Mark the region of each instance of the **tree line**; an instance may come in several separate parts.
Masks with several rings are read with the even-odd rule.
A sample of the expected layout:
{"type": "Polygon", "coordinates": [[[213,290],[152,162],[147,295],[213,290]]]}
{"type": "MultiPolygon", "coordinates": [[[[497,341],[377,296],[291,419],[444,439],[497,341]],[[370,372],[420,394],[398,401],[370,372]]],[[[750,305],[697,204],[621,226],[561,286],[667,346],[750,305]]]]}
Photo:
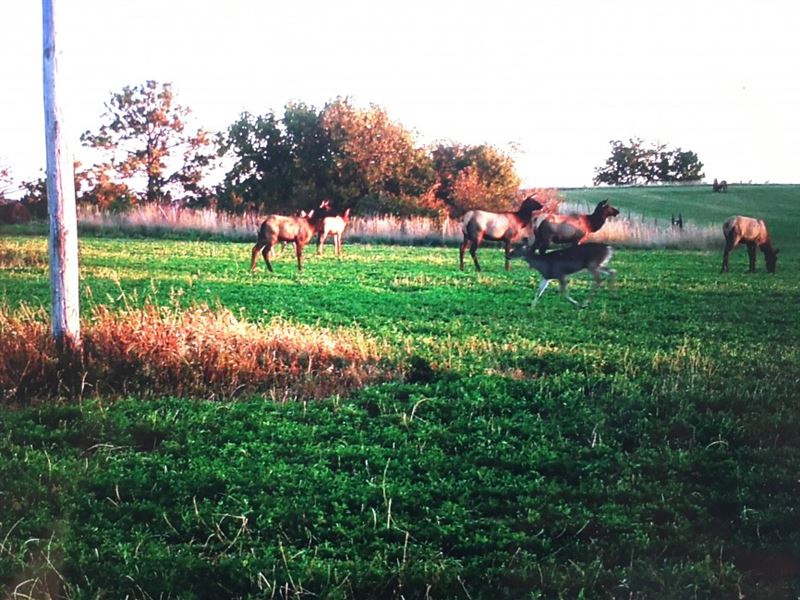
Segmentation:
{"type": "MultiPolygon", "coordinates": [[[[213,133],[192,125],[190,109],[178,103],[171,84],[148,81],[111,94],[97,130],[83,132],[81,142],[96,159],[88,166],[76,163],[75,177],[77,200],[107,210],[123,210],[144,203],[177,203],[198,207],[208,207],[240,213],[249,211],[290,213],[313,207],[326,198],[341,211],[349,207],[354,213],[385,213],[399,215],[455,216],[477,207],[499,210],[515,209],[520,181],[512,157],[493,146],[442,142],[428,146],[418,145],[412,132],[391,120],[381,106],[356,107],[347,98],[336,98],[319,109],[301,102],[288,103],[281,113],[243,114],[223,132],[213,133]],[[205,183],[214,172],[220,181],[213,186],[205,183]]],[[[701,164],[694,153],[668,149],[662,145],[646,148],[641,140],[631,140],[629,146],[612,140],[612,153],[605,166],[597,169],[594,183],[611,185],[659,181],[688,181],[701,179],[701,164]]],[[[23,183],[26,199],[33,203],[46,197],[43,179],[23,183]]]]}

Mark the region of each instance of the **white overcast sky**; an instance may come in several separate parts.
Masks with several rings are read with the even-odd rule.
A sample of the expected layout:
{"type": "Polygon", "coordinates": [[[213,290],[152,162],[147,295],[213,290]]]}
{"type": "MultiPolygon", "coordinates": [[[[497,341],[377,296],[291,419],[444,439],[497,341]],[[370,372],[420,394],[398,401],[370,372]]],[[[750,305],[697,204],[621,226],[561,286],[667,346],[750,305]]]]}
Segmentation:
{"type": "MultiPolygon", "coordinates": [[[[260,0],[58,0],[65,122],[74,155],[81,160],[80,132],[98,127],[109,94],[150,79],[173,84],[179,102],[192,109],[196,124],[212,130],[224,130],[244,110],[257,114],[281,111],[288,101],[301,101],[319,108],[340,95],[362,107],[376,104],[386,109],[392,120],[417,133],[419,144],[443,140],[471,144],[490,143],[512,154],[525,186],[590,186],[594,171],[610,154],[609,140],[636,137],[698,152],[708,180],[800,183],[800,5],[794,0],[493,0],[481,3],[464,0],[289,0],[272,2],[260,0]]],[[[0,7],[0,163],[10,167],[17,180],[38,176],[44,166],[41,5],[37,0],[1,0],[0,7]]]]}

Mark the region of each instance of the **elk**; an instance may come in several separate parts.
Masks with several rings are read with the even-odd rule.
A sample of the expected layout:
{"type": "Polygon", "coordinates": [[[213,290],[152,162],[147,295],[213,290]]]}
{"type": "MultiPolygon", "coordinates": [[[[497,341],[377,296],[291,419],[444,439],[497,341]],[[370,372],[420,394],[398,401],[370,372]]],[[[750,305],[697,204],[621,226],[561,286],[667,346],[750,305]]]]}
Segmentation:
{"type": "MultiPolygon", "coordinates": [[[[343,233],[349,221],[350,209],[348,208],[340,216],[330,215],[326,215],[318,221],[318,226],[317,231],[318,235],[317,248],[317,255],[321,255],[323,250],[323,246],[328,236],[331,236],[334,242],[334,251],[337,256],[341,256],[342,240],[343,233]]],[[[323,208],[330,208],[328,204],[323,208]]],[[[322,207],[327,201],[320,205],[322,207]]]]}
{"type": "Polygon", "coordinates": [[[619,210],[608,203],[608,199],[598,203],[593,213],[589,214],[565,215],[559,215],[555,214],[544,217],[536,224],[533,248],[538,250],[540,254],[544,254],[551,243],[560,244],[580,244],[584,242],[588,235],[601,229],[607,219],[619,215],[619,210]]]}
{"type": "Polygon", "coordinates": [[[732,216],[723,223],[723,231],[725,242],[721,272],[729,272],[729,253],[743,240],[747,245],[749,260],[749,273],[755,272],[757,248],[761,249],[764,255],[768,273],[775,274],[778,250],[774,248],[764,220],[741,216],[732,216]]]}
{"type": "Polygon", "coordinates": [[[302,255],[304,246],[312,239],[317,229],[318,220],[313,210],[308,213],[302,212],[299,217],[293,217],[278,215],[268,215],[259,228],[257,241],[252,250],[251,271],[255,271],[258,254],[260,250],[269,271],[273,272],[270,256],[273,247],[279,242],[294,242],[298,265],[298,270],[302,272],[302,255]]]}
{"type": "Polygon", "coordinates": [[[726,193],[728,188],[728,184],[726,180],[721,180],[723,181],[718,182],[716,178],[715,178],[712,184],[712,192],[719,192],[726,193]]]}
{"type": "Polygon", "coordinates": [[[616,271],[606,266],[613,256],[613,248],[604,244],[591,242],[581,245],[571,246],[567,248],[550,252],[543,255],[536,255],[531,247],[519,246],[515,247],[511,254],[511,258],[523,258],[531,268],[536,269],[543,277],[531,306],[535,306],[551,281],[558,281],[561,293],[568,301],[577,306],[584,307],[588,305],[595,290],[602,285],[601,273],[608,278],[609,287],[613,285],[616,275],[616,271]],[[585,269],[592,274],[594,281],[592,291],[582,306],[567,293],[568,276],[585,269]]]}
{"type": "Polygon", "coordinates": [[[464,238],[460,246],[460,269],[464,271],[464,255],[468,246],[477,272],[481,270],[477,256],[477,250],[483,239],[505,242],[505,267],[506,271],[510,270],[510,258],[511,244],[521,236],[523,230],[528,226],[535,211],[540,211],[544,207],[531,195],[524,200],[516,212],[507,212],[497,213],[481,210],[470,210],[462,217],[462,231],[464,238]]]}

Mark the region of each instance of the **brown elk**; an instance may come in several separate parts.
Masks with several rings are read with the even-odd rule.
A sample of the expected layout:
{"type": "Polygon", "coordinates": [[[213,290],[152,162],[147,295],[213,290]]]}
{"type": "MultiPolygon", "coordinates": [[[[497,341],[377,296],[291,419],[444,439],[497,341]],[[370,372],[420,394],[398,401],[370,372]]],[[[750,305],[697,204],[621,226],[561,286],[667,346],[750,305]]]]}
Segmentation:
{"type": "Polygon", "coordinates": [[[593,213],[589,214],[565,215],[552,214],[542,218],[535,227],[533,248],[538,250],[540,254],[544,254],[551,243],[560,244],[580,244],[584,242],[589,234],[600,230],[607,219],[619,215],[619,210],[608,203],[607,199],[598,203],[593,213]]]}
{"type": "Polygon", "coordinates": [[[272,248],[279,242],[292,242],[295,247],[299,271],[302,271],[302,255],[304,246],[312,239],[317,229],[318,221],[313,210],[308,213],[302,212],[299,217],[293,217],[278,215],[268,215],[259,228],[257,241],[252,250],[251,271],[255,270],[259,251],[261,251],[269,271],[274,272],[269,258],[272,248]]]}
{"type": "Polygon", "coordinates": [[[531,195],[524,200],[516,212],[509,212],[497,213],[481,210],[472,210],[467,212],[462,219],[462,231],[464,238],[460,246],[460,269],[464,271],[464,256],[468,245],[477,271],[481,271],[477,256],[477,249],[484,239],[495,241],[501,241],[505,243],[505,268],[507,272],[510,268],[510,260],[511,243],[520,238],[524,229],[528,226],[535,211],[541,210],[543,206],[531,195]]]}
{"type": "Polygon", "coordinates": [[[729,253],[743,240],[747,245],[749,260],[749,273],[755,272],[757,248],[761,249],[764,254],[768,273],[775,273],[778,250],[774,248],[764,220],[740,216],[732,216],[726,220],[723,226],[723,231],[725,242],[721,272],[727,272],[729,268],[729,253]]]}
{"type": "Polygon", "coordinates": [[[320,204],[320,209],[328,213],[319,219],[317,227],[318,238],[317,245],[317,255],[322,254],[324,243],[328,236],[331,236],[334,242],[334,251],[337,256],[341,256],[342,246],[342,239],[345,228],[349,222],[350,214],[350,208],[346,209],[341,215],[336,215],[330,212],[330,203],[326,200],[320,204]]]}
{"type": "Polygon", "coordinates": [[[613,248],[604,244],[591,242],[581,245],[572,246],[540,255],[535,254],[533,248],[522,246],[515,247],[511,254],[511,258],[523,258],[531,268],[535,269],[542,275],[542,280],[531,306],[535,306],[551,281],[558,281],[561,293],[567,300],[575,305],[584,307],[588,305],[595,290],[602,285],[601,273],[608,278],[609,286],[613,285],[616,275],[616,271],[606,266],[613,256],[613,248]],[[582,306],[567,293],[568,276],[585,269],[592,274],[594,281],[592,292],[582,306]]]}

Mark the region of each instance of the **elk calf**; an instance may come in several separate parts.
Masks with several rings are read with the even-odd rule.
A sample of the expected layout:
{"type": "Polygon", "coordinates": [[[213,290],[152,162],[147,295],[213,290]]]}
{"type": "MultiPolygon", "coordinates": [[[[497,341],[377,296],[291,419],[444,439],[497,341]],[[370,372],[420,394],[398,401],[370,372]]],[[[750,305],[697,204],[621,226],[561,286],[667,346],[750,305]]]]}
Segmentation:
{"type": "Polygon", "coordinates": [[[349,221],[350,209],[348,208],[339,216],[326,216],[319,221],[318,231],[317,254],[322,254],[324,244],[327,237],[331,236],[334,242],[334,251],[337,256],[341,256],[343,232],[349,221]]]}
{"type": "MultiPolygon", "coordinates": [[[[617,271],[605,267],[613,255],[613,249],[605,244],[595,243],[587,243],[582,245],[574,246],[540,255],[536,255],[532,248],[521,246],[513,248],[511,258],[523,258],[531,268],[535,269],[542,275],[542,280],[532,304],[534,307],[550,282],[554,280],[558,281],[562,295],[569,301],[577,306],[581,305],[567,294],[568,276],[585,269],[591,273],[594,279],[593,291],[602,285],[601,273],[608,278],[609,286],[613,284],[617,271]]],[[[591,293],[582,306],[588,305],[591,299],[591,293]]]]}

